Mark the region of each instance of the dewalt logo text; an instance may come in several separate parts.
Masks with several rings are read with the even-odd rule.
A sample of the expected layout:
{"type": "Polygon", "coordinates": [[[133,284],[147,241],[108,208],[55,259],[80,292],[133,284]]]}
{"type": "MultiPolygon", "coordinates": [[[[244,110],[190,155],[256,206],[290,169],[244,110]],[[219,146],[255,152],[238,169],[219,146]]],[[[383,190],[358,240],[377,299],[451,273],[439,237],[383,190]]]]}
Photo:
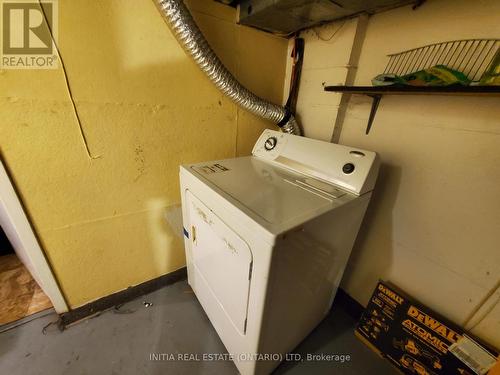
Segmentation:
{"type": "Polygon", "coordinates": [[[432,330],[443,338],[453,343],[457,341],[461,336],[457,333],[449,328],[430,316],[421,311],[417,308],[415,306],[411,305],[408,310],[408,315],[432,330]]]}
{"type": "Polygon", "coordinates": [[[400,296],[394,292],[390,289],[381,284],[378,285],[378,290],[391,299],[399,304],[402,304],[404,301],[404,299],[400,296]]]}

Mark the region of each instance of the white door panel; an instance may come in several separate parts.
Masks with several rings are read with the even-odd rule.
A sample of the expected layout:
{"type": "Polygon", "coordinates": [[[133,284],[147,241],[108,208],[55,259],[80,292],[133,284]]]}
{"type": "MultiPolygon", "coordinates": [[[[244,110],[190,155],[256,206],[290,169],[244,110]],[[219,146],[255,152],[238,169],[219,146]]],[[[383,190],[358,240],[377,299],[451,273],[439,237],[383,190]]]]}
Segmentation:
{"type": "Polygon", "coordinates": [[[188,191],[186,191],[186,200],[189,212],[190,226],[189,230],[191,243],[193,267],[196,277],[200,277],[209,287],[216,299],[215,303],[220,304],[228,317],[241,334],[245,333],[252,261],[252,256],[249,246],[232,230],[209,209],[188,191]]]}

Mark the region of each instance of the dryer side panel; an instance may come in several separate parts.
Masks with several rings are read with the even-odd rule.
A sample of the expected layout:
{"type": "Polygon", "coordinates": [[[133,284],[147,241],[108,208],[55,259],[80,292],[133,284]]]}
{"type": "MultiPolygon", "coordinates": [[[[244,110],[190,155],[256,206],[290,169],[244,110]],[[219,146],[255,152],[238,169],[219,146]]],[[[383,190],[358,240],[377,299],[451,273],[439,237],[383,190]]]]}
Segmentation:
{"type": "MultiPolygon", "coordinates": [[[[277,243],[273,256],[270,273],[270,284],[265,304],[262,333],[259,345],[259,352],[287,353],[293,350],[320,322],[328,313],[340,282],[371,195],[366,194],[303,225],[283,235],[277,243]]],[[[269,373],[278,363],[268,362],[257,363],[258,373],[269,373]]]]}

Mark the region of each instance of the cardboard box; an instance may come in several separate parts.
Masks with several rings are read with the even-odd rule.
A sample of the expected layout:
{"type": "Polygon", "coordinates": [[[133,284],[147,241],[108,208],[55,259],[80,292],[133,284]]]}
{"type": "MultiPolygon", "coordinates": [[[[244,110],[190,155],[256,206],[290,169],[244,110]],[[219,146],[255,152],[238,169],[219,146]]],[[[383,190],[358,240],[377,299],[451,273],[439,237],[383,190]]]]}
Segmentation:
{"type": "Polygon", "coordinates": [[[500,365],[497,361],[499,353],[467,334],[463,329],[440,316],[407,295],[392,284],[380,281],[377,286],[366,309],[363,314],[356,329],[356,335],[365,343],[382,356],[386,358],[404,374],[421,375],[446,375],[450,374],[467,375],[492,373],[497,371],[500,365]]]}

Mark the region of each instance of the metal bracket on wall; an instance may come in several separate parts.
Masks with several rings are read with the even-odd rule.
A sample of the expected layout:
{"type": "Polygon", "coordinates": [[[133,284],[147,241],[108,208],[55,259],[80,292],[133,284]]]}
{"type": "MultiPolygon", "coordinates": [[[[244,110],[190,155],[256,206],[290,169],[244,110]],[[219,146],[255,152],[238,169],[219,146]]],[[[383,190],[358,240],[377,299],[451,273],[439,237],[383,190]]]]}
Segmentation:
{"type": "Polygon", "coordinates": [[[372,105],[368,122],[365,134],[369,134],[377,111],[381,100],[382,96],[387,95],[448,95],[455,96],[459,95],[474,96],[500,96],[500,86],[484,86],[480,85],[470,86],[462,86],[452,85],[450,86],[374,86],[325,86],[324,90],[328,92],[332,92],[350,94],[366,95],[372,98],[372,105]]]}
{"type": "Polygon", "coordinates": [[[367,95],[372,98],[372,105],[366,130],[365,134],[368,135],[371,129],[378,107],[381,100],[382,96],[381,94],[376,94],[372,95],[367,95]]]}

